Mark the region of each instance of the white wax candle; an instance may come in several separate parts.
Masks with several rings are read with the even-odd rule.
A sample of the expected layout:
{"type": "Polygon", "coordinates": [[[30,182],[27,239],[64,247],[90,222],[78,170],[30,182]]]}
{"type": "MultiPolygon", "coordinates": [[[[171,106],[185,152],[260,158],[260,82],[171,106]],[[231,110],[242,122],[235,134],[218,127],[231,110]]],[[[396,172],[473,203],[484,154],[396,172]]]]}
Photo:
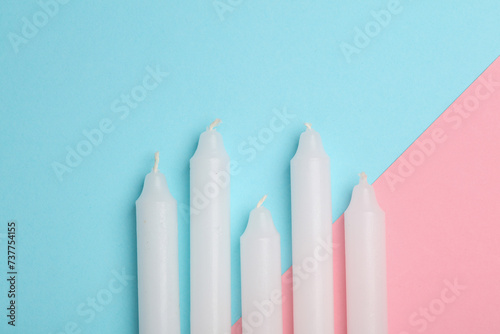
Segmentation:
{"type": "Polygon", "coordinates": [[[179,286],[178,251],[177,203],[170,193],[167,184],[165,176],[158,171],[159,156],[156,152],[154,170],[146,175],[143,190],[136,203],[137,243],[139,315],[139,334],[180,334],[179,286]]]}
{"type": "Polygon", "coordinates": [[[333,265],[332,222],[330,160],[323,147],[319,133],[312,129],[310,124],[306,123],[307,128],[305,132],[301,134],[297,151],[291,162],[292,232],[294,296],[293,295],[294,334],[334,334],[333,265]]]}
{"type": "Polygon", "coordinates": [[[366,175],[362,172],[359,184],[354,187],[350,204],[344,214],[345,222],[346,287],[347,307],[347,328],[349,334],[388,334],[387,322],[386,252],[385,247],[385,214],[378,205],[373,187],[367,181],[366,175]]]}
{"type": "Polygon", "coordinates": [[[191,220],[190,226],[191,260],[191,334],[231,334],[231,304],[230,239],[230,192],[229,157],[224,147],[222,136],[214,128],[221,120],[216,120],[207,130],[201,134],[196,152],[190,161],[190,174],[191,220]]]}
{"type": "Polygon", "coordinates": [[[255,209],[251,211],[247,227],[240,239],[241,245],[241,278],[242,300],[242,319],[243,333],[262,334],[282,334],[283,330],[281,298],[282,294],[281,277],[281,259],[280,236],[274,225],[270,211],[261,205],[267,196],[264,196],[255,209]]]}

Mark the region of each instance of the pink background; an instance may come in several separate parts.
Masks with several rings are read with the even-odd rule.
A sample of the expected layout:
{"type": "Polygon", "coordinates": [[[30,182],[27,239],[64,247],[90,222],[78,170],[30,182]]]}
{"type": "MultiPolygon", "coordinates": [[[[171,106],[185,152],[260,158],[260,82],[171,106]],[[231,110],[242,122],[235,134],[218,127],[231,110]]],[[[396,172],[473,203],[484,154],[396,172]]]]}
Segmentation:
{"type": "MultiPolygon", "coordinates": [[[[500,333],[500,174],[498,170],[500,166],[500,57],[494,62],[374,183],[380,205],[387,213],[387,250],[389,334],[430,333],[471,333],[489,334],[500,333]]],[[[345,290],[344,226],[343,215],[334,223],[335,317],[336,334],[346,334],[345,290]]],[[[283,292],[284,334],[293,334],[291,272],[290,268],[283,276],[283,292]]],[[[233,327],[233,334],[241,333],[241,318],[233,327]]]]}

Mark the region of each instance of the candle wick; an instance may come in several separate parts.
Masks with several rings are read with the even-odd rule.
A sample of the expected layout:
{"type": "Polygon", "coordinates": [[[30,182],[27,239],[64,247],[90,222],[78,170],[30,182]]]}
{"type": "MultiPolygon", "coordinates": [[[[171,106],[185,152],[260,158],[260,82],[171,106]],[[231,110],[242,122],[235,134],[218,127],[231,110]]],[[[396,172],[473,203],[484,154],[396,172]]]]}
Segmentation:
{"type": "Polygon", "coordinates": [[[360,179],[360,183],[362,181],[367,181],[367,176],[365,172],[361,172],[359,175],[360,179]]]}
{"type": "Polygon", "coordinates": [[[221,119],[218,118],[214,120],[210,125],[208,129],[211,130],[212,130],[221,123],[222,123],[221,119]]]}
{"type": "Polygon", "coordinates": [[[311,123],[306,123],[308,122],[304,123],[304,124],[307,128],[307,129],[311,130],[312,128],[312,127],[311,123]]]}
{"type": "Polygon", "coordinates": [[[257,208],[261,207],[265,200],[266,200],[267,196],[267,194],[263,196],[258,203],[256,207],[257,208]]]}
{"type": "Polygon", "coordinates": [[[156,173],[158,171],[159,157],[159,153],[158,150],[155,154],[154,160],[155,159],[153,170],[156,173]]]}

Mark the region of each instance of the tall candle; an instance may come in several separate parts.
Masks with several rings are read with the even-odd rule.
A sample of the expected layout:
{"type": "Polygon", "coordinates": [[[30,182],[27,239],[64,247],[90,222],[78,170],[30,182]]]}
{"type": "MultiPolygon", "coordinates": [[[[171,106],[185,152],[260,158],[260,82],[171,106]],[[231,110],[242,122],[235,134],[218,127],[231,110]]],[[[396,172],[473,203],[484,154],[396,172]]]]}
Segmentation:
{"type": "Polygon", "coordinates": [[[306,122],[307,130],[301,134],[297,151],[291,162],[292,233],[293,270],[294,290],[293,294],[294,334],[334,334],[333,274],[332,219],[330,160],[323,147],[320,135],[306,122]]]}
{"type": "Polygon", "coordinates": [[[367,181],[366,174],[361,173],[359,184],[354,187],[350,204],[344,214],[345,222],[346,287],[347,307],[347,328],[349,334],[387,334],[388,330],[387,323],[387,294],[386,271],[385,226],[385,214],[378,205],[373,187],[367,181]]]}
{"type": "Polygon", "coordinates": [[[224,147],[222,136],[216,131],[215,127],[221,120],[215,120],[206,131],[201,134],[196,152],[190,161],[190,180],[191,216],[190,231],[191,241],[191,334],[229,334],[231,330],[231,292],[230,251],[230,192],[229,157],[224,147]]]}
{"type": "Polygon", "coordinates": [[[261,205],[267,196],[264,196],[258,204],[256,208],[251,211],[247,227],[240,239],[241,245],[241,278],[242,300],[242,324],[244,333],[261,334],[283,334],[283,328],[281,298],[282,294],[281,279],[281,259],[280,236],[274,225],[270,211],[261,205]]]}
{"type": "Polygon", "coordinates": [[[155,162],[152,172],[146,175],[143,190],[136,203],[137,243],[139,317],[139,334],[180,334],[179,286],[178,251],[177,203],[170,193],[167,184],[165,176],[158,171],[159,155],[157,151],[155,155],[155,162]]]}

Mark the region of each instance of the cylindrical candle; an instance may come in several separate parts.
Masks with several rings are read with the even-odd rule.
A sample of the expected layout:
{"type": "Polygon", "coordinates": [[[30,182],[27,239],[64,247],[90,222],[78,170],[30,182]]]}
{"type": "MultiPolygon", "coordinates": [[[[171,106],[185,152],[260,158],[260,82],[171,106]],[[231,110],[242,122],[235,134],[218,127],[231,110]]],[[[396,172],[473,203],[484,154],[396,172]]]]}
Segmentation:
{"type": "Polygon", "coordinates": [[[242,300],[242,324],[244,333],[263,334],[283,334],[283,328],[281,298],[282,294],[281,279],[281,259],[280,236],[274,225],[270,211],[261,205],[267,196],[264,196],[258,204],[256,208],[251,211],[247,227],[240,239],[241,245],[241,278],[242,300]]]}
{"type": "Polygon", "coordinates": [[[180,334],[179,286],[178,251],[177,203],[170,193],[167,184],[165,176],[158,171],[159,156],[156,152],[153,171],[146,175],[142,192],[136,203],[137,243],[139,318],[139,334],[180,334]]]}
{"type": "Polygon", "coordinates": [[[347,309],[347,328],[349,334],[387,334],[388,330],[387,321],[387,293],[386,270],[385,227],[385,214],[378,205],[373,187],[367,181],[366,174],[361,173],[359,184],[354,187],[350,204],[344,214],[345,222],[346,287],[347,309]]]}
{"type": "Polygon", "coordinates": [[[334,334],[333,270],[332,219],[330,161],[323,147],[320,135],[306,122],[307,130],[301,134],[297,151],[291,162],[292,233],[293,270],[294,292],[293,299],[294,334],[334,334]]]}
{"type": "Polygon", "coordinates": [[[215,127],[221,120],[216,120],[206,131],[201,134],[196,152],[190,161],[190,184],[191,220],[190,224],[191,274],[191,334],[231,334],[231,298],[230,245],[230,192],[229,157],[224,147],[222,136],[216,131],[215,127]]]}

